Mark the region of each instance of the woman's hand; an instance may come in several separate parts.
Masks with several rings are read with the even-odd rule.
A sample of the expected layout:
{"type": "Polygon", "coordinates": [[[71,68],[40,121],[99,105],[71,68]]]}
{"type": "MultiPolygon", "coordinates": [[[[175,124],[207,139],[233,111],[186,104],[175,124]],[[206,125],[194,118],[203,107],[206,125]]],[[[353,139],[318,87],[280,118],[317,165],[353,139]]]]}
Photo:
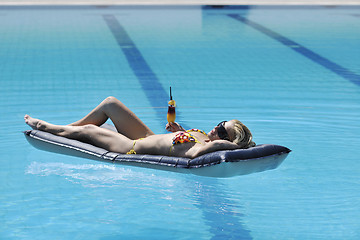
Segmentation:
{"type": "Polygon", "coordinates": [[[167,131],[174,132],[181,131],[185,131],[185,129],[179,124],[175,122],[170,122],[172,123],[167,123],[165,128],[167,131]]]}

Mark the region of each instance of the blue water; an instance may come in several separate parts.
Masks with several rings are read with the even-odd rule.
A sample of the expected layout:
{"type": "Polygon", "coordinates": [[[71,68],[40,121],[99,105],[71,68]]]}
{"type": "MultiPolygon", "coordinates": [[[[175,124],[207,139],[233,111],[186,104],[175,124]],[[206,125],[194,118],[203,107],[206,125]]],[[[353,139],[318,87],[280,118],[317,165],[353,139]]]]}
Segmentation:
{"type": "Polygon", "coordinates": [[[0,79],[1,83],[0,150],[0,239],[279,239],[360,239],[360,182],[359,178],[360,132],[360,29],[359,7],[242,7],[215,9],[197,6],[186,7],[0,7],[0,79]],[[173,87],[173,96],[177,103],[178,121],[184,125],[209,130],[221,120],[238,118],[250,128],[257,143],[272,143],[286,146],[294,150],[281,166],[274,170],[226,179],[209,178],[112,164],[39,151],[28,144],[21,131],[28,129],[22,119],[25,113],[58,124],[67,124],[80,118],[110,94],[120,99],[142,119],[155,133],[165,133],[167,95],[169,86],[173,87]]]}

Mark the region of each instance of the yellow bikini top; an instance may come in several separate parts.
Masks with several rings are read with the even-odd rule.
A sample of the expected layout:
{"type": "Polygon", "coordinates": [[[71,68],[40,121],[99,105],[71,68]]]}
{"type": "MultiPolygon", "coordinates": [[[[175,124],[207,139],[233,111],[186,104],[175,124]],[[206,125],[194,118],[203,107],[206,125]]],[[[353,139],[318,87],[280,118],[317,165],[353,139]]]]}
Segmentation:
{"type": "Polygon", "coordinates": [[[181,132],[175,135],[173,139],[172,145],[180,144],[185,143],[192,142],[201,143],[189,132],[199,132],[207,136],[207,135],[204,131],[197,129],[190,129],[185,132],[181,132]]]}

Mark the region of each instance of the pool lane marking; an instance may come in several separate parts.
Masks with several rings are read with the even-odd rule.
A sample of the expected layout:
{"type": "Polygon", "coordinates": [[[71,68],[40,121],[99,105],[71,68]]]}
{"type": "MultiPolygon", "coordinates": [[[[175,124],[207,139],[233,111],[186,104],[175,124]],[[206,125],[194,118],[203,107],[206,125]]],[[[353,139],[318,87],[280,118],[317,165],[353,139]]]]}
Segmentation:
{"type": "Polygon", "coordinates": [[[326,68],[339,76],[352,82],[355,84],[360,86],[360,75],[355,73],[348,69],[326,58],[295,42],[290,39],[263,26],[255,22],[248,19],[237,14],[228,14],[228,16],[241,22],[257,30],[271,38],[279,42],[300,54],[301,54],[316,63],[326,68]]]}
{"type": "MultiPolygon", "coordinates": [[[[159,82],[155,74],[146,62],[144,58],[122,26],[113,15],[103,15],[104,19],[114,36],[118,44],[124,53],[132,69],[139,80],[150,102],[153,107],[161,106],[168,101],[169,97],[159,82]],[[159,92],[160,96],[154,96],[159,92]],[[155,92],[152,91],[154,88],[155,92]]],[[[206,224],[210,227],[210,231],[215,236],[211,239],[216,239],[219,235],[228,239],[230,239],[230,233],[225,232],[218,233],[219,226],[226,228],[227,231],[233,229],[231,236],[235,235],[235,236],[239,237],[239,232],[241,233],[242,239],[252,239],[248,231],[244,229],[242,223],[238,223],[238,219],[231,212],[225,215],[221,214],[221,220],[227,221],[221,225],[218,224],[219,214],[212,212],[213,209],[208,206],[205,201],[200,201],[198,208],[202,211],[206,220],[206,224]],[[241,229],[233,230],[241,225],[241,229]],[[226,225],[230,223],[233,225],[226,225]]],[[[234,203],[228,201],[229,197],[227,197],[225,193],[218,189],[219,193],[212,197],[214,202],[219,204],[217,206],[219,209],[223,209],[223,204],[234,205],[234,203]]],[[[157,110],[157,115],[159,119],[164,119],[165,114],[157,110]]],[[[189,129],[189,127],[182,124],[185,128],[189,129]]],[[[213,180],[216,184],[217,179],[213,180]]]]}
{"type": "MultiPolygon", "coordinates": [[[[142,88],[144,92],[152,107],[155,109],[158,120],[166,119],[166,113],[163,108],[158,107],[165,106],[169,99],[169,94],[165,90],[160,82],[158,78],[144,58],[140,51],[130,37],[124,28],[114,15],[108,14],[106,15],[102,15],[104,20],[112,33],[114,37],[124,54],[128,62],[130,67],[133,71],[139,81],[142,88]]],[[[181,114],[177,110],[177,119],[181,121],[181,114]]],[[[187,124],[182,124],[184,128],[188,128],[187,124]]]]}
{"type": "Polygon", "coordinates": [[[207,225],[210,227],[209,232],[214,235],[209,240],[227,239],[248,240],[252,240],[251,232],[240,219],[244,217],[244,214],[240,213],[235,209],[240,207],[239,206],[228,193],[228,191],[224,191],[226,188],[224,184],[216,178],[212,178],[202,182],[195,182],[198,184],[189,181],[188,184],[192,187],[198,202],[203,203],[197,207],[201,209],[207,225]]]}
{"type": "Polygon", "coordinates": [[[127,33],[123,26],[119,22],[113,15],[103,15],[103,17],[114,37],[124,54],[131,68],[138,79],[148,99],[153,107],[157,107],[161,106],[165,104],[169,98],[164,89],[160,83],[157,77],[145,60],[141,53],[127,33]]]}

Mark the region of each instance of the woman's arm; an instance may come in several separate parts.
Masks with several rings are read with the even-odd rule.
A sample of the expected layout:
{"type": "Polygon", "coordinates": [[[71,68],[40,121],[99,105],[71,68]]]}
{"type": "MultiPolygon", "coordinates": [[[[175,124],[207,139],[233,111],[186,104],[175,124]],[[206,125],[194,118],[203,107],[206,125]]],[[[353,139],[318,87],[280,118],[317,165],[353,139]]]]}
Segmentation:
{"type": "Polygon", "coordinates": [[[223,150],[232,150],[240,148],[240,146],[232,142],[230,142],[226,140],[214,140],[216,141],[209,142],[204,145],[201,146],[192,154],[191,158],[194,158],[204,154],[216,151],[223,150]]]}

